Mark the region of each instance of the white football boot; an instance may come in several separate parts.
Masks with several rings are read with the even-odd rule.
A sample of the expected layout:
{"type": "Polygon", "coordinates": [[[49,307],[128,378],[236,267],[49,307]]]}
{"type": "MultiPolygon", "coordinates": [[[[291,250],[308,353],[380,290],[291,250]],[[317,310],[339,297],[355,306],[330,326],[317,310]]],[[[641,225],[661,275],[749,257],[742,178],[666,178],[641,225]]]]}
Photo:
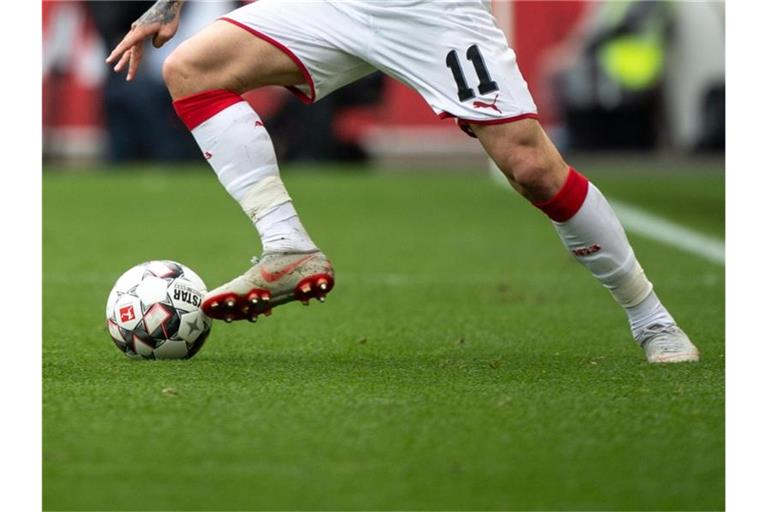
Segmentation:
{"type": "Polygon", "coordinates": [[[326,294],[330,292],[334,285],[334,273],[330,262],[321,251],[298,253],[267,253],[253,260],[254,265],[242,275],[208,293],[203,299],[202,309],[205,314],[212,318],[224,320],[228,322],[245,319],[255,322],[259,314],[270,315],[273,307],[297,300],[307,305],[312,297],[324,302],[326,294]]]}
{"type": "Polygon", "coordinates": [[[699,351],[686,334],[676,324],[666,325],[656,324],[645,328],[640,333],[637,340],[645,352],[648,363],[666,363],[699,362],[699,351]]]}

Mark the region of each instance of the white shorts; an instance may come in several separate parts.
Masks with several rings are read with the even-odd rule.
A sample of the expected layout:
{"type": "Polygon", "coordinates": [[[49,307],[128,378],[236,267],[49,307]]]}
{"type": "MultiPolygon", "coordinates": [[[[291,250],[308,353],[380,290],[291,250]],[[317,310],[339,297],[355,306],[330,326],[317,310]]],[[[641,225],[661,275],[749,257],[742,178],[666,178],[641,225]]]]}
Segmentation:
{"type": "Polygon", "coordinates": [[[377,69],[416,90],[441,118],[452,117],[465,127],[467,123],[495,124],[536,117],[536,107],[517,65],[516,57],[483,0],[257,0],[230,13],[221,19],[239,26],[282,50],[294,60],[304,75],[306,83],[289,88],[307,103],[313,102],[377,69]]]}

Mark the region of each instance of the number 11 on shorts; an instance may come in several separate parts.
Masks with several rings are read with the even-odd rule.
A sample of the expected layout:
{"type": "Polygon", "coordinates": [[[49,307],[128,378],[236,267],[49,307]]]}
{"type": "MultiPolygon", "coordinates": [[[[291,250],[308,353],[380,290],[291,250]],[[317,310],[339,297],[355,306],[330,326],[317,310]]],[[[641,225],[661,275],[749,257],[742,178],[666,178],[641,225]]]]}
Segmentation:
{"type": "MultiPolygon", "coordinates": [[[[478,91],[482,95],[495,91],[499,89],[497,82],[492,80],[489,73],[482,55],[478,46],[474,44],[467,49],[466,54],[467,60],[471,61],[479,80],[478,91]]],[[[475,93],[473,89],[468,86],[463,70],[459,61],[457,50],[451,50],[446,57],[446,64],[451,70],[457,85],[459,101],[463,102],[475,97],[475,93]]]]}

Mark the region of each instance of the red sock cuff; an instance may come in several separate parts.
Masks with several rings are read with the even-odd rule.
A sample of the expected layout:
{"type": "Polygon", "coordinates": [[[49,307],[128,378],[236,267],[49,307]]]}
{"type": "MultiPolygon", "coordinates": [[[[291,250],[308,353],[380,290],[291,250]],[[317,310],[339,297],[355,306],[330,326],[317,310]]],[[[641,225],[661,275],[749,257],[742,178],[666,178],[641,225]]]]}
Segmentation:
{"type": "Polygon", "coordinates": [[[240,95],[223,89],[202,92],[173,101],[173,106],[177,114],[190,131],[226,108],[244,100],[240,95]]]}
{"type": "Polygon", "coordinates": [[[559,222],[565,222],[574,216],[581,207],[586,197],[588,190],[589,180],[571,167],[565,183],[559,191],[550,199],[544,202],[533,204],[540,209],[554,221],[559,222]]]}

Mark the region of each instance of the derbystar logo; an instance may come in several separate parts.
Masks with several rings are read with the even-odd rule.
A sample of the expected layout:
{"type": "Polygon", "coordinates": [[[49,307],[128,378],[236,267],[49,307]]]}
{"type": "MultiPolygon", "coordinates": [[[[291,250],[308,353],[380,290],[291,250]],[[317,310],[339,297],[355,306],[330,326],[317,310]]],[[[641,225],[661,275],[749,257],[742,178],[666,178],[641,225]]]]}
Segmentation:
{"type": "Polygon", "coordinates": [[[119,310],[120,322],[127,322],[135,319],[135,314],[133,305],[129,305],[120,308],[119,310]]]}
{"type": "Polygon", "coordinates": [[[594,244],[590,246],[574,249],[571,252],[576,256],[588,256],[598,252],[602,247],[598,244],[594,244]]]}
{"type": "Polygon", "coordinates": [[[178,301],[182,301],[195,307],[199,307],[201,300],[201,295],[187,288],[175,288],[173,291],[174,300],[178,301]]]}

